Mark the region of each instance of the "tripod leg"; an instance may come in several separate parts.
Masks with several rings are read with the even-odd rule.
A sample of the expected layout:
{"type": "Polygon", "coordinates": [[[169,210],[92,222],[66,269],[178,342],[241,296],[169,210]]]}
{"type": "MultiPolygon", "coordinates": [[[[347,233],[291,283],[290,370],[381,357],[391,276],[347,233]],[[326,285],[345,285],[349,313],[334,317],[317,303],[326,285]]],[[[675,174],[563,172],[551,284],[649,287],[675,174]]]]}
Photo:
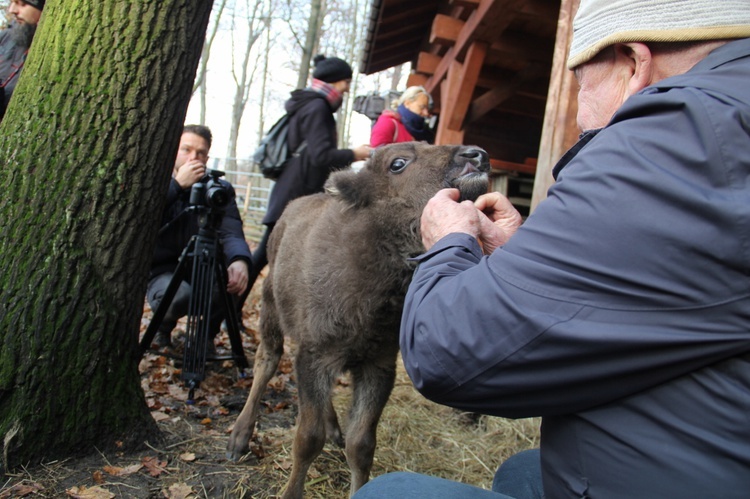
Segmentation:
{"type": "Polygon", "coordinates": [[[141,353],[145,353],[150,347],[158,327],[162,325],[163,320],[183,280],[187,266],[186,261],[186,257],[195,245],[195,240],[191,239],[181,255],[174,273],[158,306],[154,312],[152,318],[140,343],[141,353]]]}
{"type": "Polygon", "coordinates": [[[225,318],[234,361],[239,369],[245,369],[249,367],[248,361],[245,355],[239,330],[239,321],[236,301],[232,295],[227,291],[227,282],[225,266],[217,259],[216,277],[217,276],[219,291],[221,295],[223,307],[225,311],[225,318]]]}
{"type": "Polygon", "coordinates": [[[211,317],[213,310],[213,288],[216,256],[216,247],[214,242],[209,239],[199,235],[196,242],[193,260],[193,269],[191,279],[192,290],[189,307],[185,339],[184,358],[182,378],[190,388],[190,399],[194,387],[205,378],[205,366],[208,342],[213,340],[210,329],[212,322],[211,317]]]}

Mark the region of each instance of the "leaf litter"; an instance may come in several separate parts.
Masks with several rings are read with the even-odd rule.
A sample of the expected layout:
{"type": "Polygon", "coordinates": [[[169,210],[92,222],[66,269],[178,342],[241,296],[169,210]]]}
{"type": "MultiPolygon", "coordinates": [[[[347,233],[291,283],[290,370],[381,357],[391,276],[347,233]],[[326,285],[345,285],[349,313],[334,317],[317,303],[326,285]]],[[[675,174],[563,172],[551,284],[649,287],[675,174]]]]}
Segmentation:
{"type": "MultiPolygon", "coordinates": [[[[21,498],[156,498],[179,499],[219,498],[279,498],[292,467],[291,452],[297,408],[296,382],[293,370],[293,346],[287,339],[280,365],[263,398],[260,417],[247,454],[237,463],[227,460],[225,450],[232,427],[244,404],[252,382],[252,370],[242,376],[231,361],[207,363],[206,378],[196,390],[194,404],[186,404],[188,392],[180,378],[180,362],[151,352],[144,355],[140,362],[141,383],[148,406],[164,437],[162,443],[144,442],[143,449],[136,453],[117,452],[105,455],[95,449],[90,456],[56,461],[7,473],[0,484],[0,499],[21,498]]],[[[380,421],[372,477],[386,472],[405,470],[429,474],[490,488],[494,470],[507,457],[521,450],[538,446],[539,421],[534,418],[514,421],[464,413],[429,402],[415,391],[399,360],[396,385],[380,421]]],[[[342,449],[328,443],[310,468],[306,490],[306,498],[333,499],[349,497],[349,469],[342,449]]],[[[242,338],[246,356],[251,363],[259,341],[258,330],[261,278],[245,304],[242,320],[245,328],[242,338]]],[[[334,405],[344,426],[350,394],[349,379],[343,376],[335,389],[334,405]]],[[[219,348],[229,351],[230,341],[223,330],[218,338],[219,348]]],[[[145,304],[140,334],[144,333],[152,313],[145,304]]],[[[178,334],[184,322],[176,328],[173,338],[178,334]]]]}

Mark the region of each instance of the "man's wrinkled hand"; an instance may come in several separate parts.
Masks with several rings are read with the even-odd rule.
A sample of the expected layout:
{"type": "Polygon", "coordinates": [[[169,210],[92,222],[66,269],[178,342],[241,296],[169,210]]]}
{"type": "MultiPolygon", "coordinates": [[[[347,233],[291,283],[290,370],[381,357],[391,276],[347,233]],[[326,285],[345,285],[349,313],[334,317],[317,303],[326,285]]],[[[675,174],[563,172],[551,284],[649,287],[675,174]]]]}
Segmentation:
{"type": "Polygon", "coordinates": [[[490,254],[496,249],[504,245],[515,233],[523,222],[520,214],[506,197],[497,192],[492,192],[481,196],[475,201],[474,205],[479,212],[479,219],[480,229],[478,237],[485,254],[490,254]]]}
{"type": "Polygon", "coordinates": [[[441,190],[430,199],[424,209],[421,218],[421,235],[424,246],[428,250],[443,237],[451,233],[465,233],[477,238],[481,229],[477,210],[471,201],[457,202],[460,196],[458,189],[451,188],[441,190]]]}

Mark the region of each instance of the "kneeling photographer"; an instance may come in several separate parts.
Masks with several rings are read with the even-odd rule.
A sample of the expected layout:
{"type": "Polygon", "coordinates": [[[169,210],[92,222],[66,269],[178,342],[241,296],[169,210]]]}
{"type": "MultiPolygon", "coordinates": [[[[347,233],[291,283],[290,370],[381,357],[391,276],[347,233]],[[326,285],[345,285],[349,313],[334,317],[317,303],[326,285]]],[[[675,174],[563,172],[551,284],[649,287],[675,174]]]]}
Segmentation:
{"type": "MultiPolygon", "coordinates": [[[[210,185],[218,182],[221,206],[208,208],[209,216],[214,217],[223,250],[223,256],[227,265],[227,291],[233,295],[239,295],[246,289],[251,262],[251,254],[244,237],[243,226],[231,184],[217,178],[208,178],[206,164],[212,140],[210,129],[201,125],[186,125],[183,130],[167,195],[167,200],[161,223],[161,227],[152,261],[147,296],[148,302],[154,311],[158,307],[173,276],[182,252],[192,237],[198,233],[205,222],[206,210],[190,210],[196,203],[196,195],[191,201],[191,192],[195,184],[206,182],[210,185]],[[225,191],[229,197],[222,196],[225,191]]],[[[185,275],[154,337],[153,345],[159,348],[171,347],[171,333],[179,319],[187,315],[191,293],[190,275],[185,275]]],[[[208,358],[216,355],[213,339],[218,333],[225,315],[218,290],[213,293],[211,318],[209,326],[208,358]]],[[[211,204],[211,199],[205,199],[205,193],[201,192],[202,201],[211,204]]]]}

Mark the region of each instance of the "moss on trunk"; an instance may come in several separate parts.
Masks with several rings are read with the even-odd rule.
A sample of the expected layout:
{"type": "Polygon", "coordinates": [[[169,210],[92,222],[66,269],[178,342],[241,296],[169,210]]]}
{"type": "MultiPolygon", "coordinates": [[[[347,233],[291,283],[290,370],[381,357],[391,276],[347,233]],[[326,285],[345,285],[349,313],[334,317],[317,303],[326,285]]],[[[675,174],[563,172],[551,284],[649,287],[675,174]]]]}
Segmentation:
{"type": "Polygon", "coordinates": [[[5,469],[115,446],[134,446],[158,432],[147,408],[139,381],[137,340],[147,275],[162,206],[211,9],[212,1],[172,0],[103,0],[96,2],[49,0],[20,80],[0,130],[0,183],[4,191],[0,199],[0,444],[5,469]]]}

